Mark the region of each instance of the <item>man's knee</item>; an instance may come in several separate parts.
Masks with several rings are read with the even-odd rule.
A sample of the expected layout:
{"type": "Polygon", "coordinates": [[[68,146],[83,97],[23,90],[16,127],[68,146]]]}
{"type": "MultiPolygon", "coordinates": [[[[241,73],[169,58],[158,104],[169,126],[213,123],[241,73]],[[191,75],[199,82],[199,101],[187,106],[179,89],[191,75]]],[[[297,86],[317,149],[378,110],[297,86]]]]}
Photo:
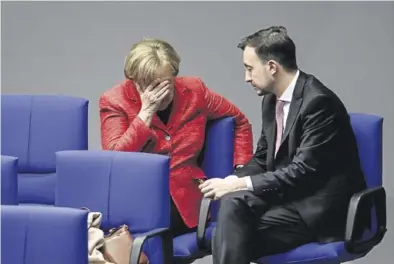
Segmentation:
{"type": "Polygon", "coordinates": [[[270,206],[269,204],[259,197],[253,194],[252,192],[244,190],[245,191],[238,191],[226,194],[220,199],[220,203],[219,214],[226,215],[240,213],[238,212],[245,213],[249,213],[255,216],[259,217],[267,211],[270,206]]]}
{"type": "Polygon", "coordinates": [[[236,191],[228,193],[222,196],[220,200],[224,200],[231,199],[229,200],[236,199],[245,199],[246,196],[250,196],[252,192],[244,190],[239,190],[241,191],[236,191]]]}
{"type": "Polygon", "coordinates": [[[220,204],[219,213],[224,214],[229,214],[236,212],[238,208],[246,206],[247,196],[249,192],[247,191],[235,191],[237,192],[232,192],[225,195],[220,199],[220,204]]]}
{"type": "Polygon", "coordinates": [[[232,192],[228,193],[221,197],[220,202],[220,204],[236,204],[243,203],[246,201],[246,197],[251,194],[250,193],[249,191],[234,191],[236,192],[232,192]]]}

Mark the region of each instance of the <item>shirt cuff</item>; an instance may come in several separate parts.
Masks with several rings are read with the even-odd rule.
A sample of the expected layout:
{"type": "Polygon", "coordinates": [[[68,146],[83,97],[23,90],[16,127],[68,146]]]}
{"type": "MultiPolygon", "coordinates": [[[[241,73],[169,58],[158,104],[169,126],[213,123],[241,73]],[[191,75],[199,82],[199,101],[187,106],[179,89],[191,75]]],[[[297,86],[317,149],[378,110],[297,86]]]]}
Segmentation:
{"type": "Polygon", "coordinates": [[[254,190],[251,178],[249,177],[251,176],[248,176],[244,177],[247,187],[248,190],[250,191],[254,191],[254,190]]]}
{"type": "MultiPolygon", "coordinates": [[[[245,176],[247,177],[243,177],[243,180],[244,178],[247,186],[247,190],[250,191],[254,191],[253,185],[251,180],[250,176],[245,176]]],[[[238,178],[238,176],[236,175],[230,175],[225,178],[225,179],[238,178]]]]}

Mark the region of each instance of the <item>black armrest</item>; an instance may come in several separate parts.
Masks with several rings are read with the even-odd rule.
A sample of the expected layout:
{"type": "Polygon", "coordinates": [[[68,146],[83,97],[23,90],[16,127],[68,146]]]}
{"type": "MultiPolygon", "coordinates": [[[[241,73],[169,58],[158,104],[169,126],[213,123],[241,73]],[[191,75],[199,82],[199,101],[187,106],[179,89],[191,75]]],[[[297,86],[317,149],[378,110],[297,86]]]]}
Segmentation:
{"type": "Polygon", "coordinates": [[[386,195],[384,187],[376,187],[354,194],[350,201],[348,212],[345,237],[345,247],[348,252],[355,254],[362,253],[366,253],[372,249],[375,246],[381,242],[387,230],[386,227],[386,195]],[[367,218],[369,222],[371,221],[370,217],[372,208],[376,210],[377,228],[373,237],[367,240],[356,241],[359,235],[358,227],[362,226],[361,233],[365,230],[367,218]]]}
{"type": "Polygon", "coordinates": [[[147,239],[158,236],[160,236],[162,240],[163,254],[163,264],[172,264],[173,247],[172,234],[171,234],[169,229],[167,228],[158,228],[160,229],[155,229],[146,233],[145,233],[138,237],[137,236],[133,242],[132,249],[132,251],[130,257],[130,264],[138,264],[139,259],[142,251],[142,248],[147,239]]]}
{"type": "Polygon", "coordinates": [[[209,249],[207,249],[207,245],[205,239],[205,234],[208,222],[209,211],[211,203],[212,200],[207,198],[203,198],[200,205],[199,218],[197,229],[197,245],[199,250],[202,251],[209,251],[209,249]]]}

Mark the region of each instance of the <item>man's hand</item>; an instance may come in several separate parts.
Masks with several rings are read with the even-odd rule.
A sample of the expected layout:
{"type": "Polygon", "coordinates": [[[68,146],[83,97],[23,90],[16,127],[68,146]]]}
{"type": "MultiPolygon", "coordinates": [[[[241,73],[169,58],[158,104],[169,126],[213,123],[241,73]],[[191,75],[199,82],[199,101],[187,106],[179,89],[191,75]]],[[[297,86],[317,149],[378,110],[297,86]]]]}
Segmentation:
{"type": "Polygon", "coordinates": [[[207,180],[199,186],[199,187],[205,198],[211,198],[215,200],[219,199],[226,194],[232,192],[240,190],[243,190],[247,188],[246,183],[243,178],[233,177],[229,177],[224,179],[216,178],[211,179],[207,180]]]}

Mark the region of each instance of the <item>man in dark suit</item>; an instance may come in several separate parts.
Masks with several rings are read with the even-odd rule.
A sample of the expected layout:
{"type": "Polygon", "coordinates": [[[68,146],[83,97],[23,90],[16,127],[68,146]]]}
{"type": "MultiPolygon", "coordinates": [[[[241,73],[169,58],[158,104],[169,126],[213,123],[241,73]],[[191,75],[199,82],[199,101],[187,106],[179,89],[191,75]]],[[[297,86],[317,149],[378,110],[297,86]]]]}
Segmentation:
{"type": "Polygon", "coordinates": [[[261,133],[254,156],[250,162],[225,179],[210,179],[199,186],[205,196],[222,200],[213,241],[213,264],[248,264],[251,260],[267,255],[282,253],[301,245],[315,241],[329,242],[343,239],[349,201],[353,194],[366,188],[364,177],[362,172],[355,138],[347,111],[340,99],[314,76],[300,71],[297,66],[295,45],[284,27],[279,26],[261,30],[243,39],[238,47],[243,50],[243,58],[246,71],[244,79],[254,87],[258,95],[265,95],[262,101],[262,117],[263,121],[261,133]]]}

